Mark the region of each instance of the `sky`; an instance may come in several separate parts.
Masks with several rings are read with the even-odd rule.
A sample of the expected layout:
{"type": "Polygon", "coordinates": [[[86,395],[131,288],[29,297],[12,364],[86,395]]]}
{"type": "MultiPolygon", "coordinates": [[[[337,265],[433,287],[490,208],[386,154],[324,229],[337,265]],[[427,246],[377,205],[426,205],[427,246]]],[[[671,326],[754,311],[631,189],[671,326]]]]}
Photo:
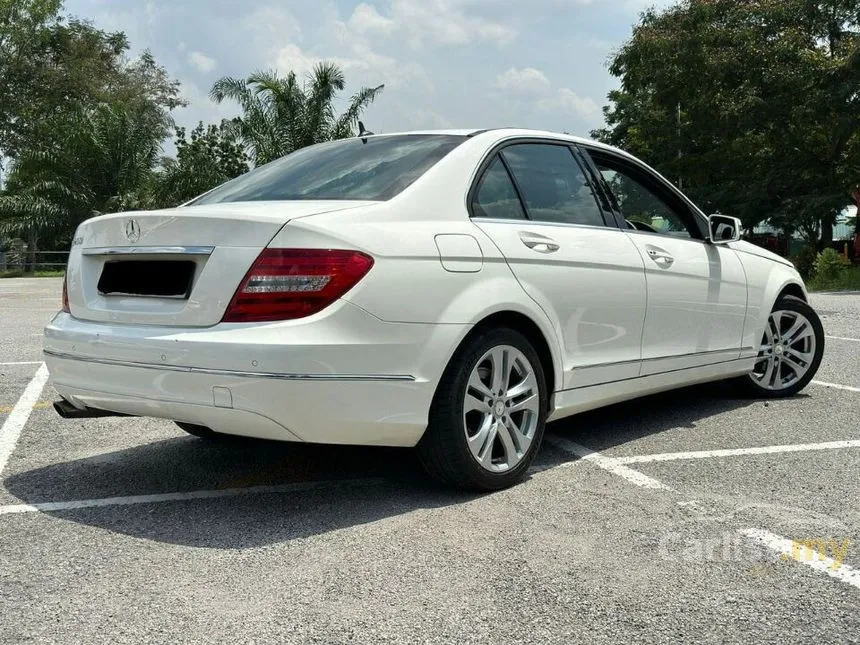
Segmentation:
{"type": "Polygon", "coordinates": [[[215,122],[238,113],[236,104],[216,105],[207,96],[214,80],[225,75],[243,77],[260,68],[304,75],[318,60],[330,60],[344,68],[348,86],[339,108],[358,87],[385,84],[385,90],[362,118],[367,128],[378,133],[423,129],[516,126],[569,132],[584,135],[602,124],[602,110],[607,92],[618,85],[606,69],[610,54],[628,38],[640,12],[648,7],[672,4],[668,0],[339,0],[66,0],[68,13],[91,20],[99,29],[124,31],[130,38],[133,55],[147,47],[181,84],[189,106],[174,113],[178,125],[194,126],[198,121],[215,122]]]}

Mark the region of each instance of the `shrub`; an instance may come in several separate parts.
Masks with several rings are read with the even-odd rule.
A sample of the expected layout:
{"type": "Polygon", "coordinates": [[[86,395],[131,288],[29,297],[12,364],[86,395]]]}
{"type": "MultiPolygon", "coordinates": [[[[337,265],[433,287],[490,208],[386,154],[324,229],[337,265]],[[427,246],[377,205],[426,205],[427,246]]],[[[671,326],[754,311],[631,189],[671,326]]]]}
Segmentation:
{"type": "Polygon", "coordinates": [[[801,249],[791,260],[800,274],[805,279],[809,279],[813,274],[814,268],[818,253],[815,247],[811,245],[804,245],[801,249]]]}
{"type": "Polygon", "coordinates": [[[820,289],[835,288],[843,281],[841,279],[850,267],[850,263],[840,254],[835,249],[829,248],[819,254],[815,260],[814,271],[811,282],[813,283],[814,288],[820,289]]]}

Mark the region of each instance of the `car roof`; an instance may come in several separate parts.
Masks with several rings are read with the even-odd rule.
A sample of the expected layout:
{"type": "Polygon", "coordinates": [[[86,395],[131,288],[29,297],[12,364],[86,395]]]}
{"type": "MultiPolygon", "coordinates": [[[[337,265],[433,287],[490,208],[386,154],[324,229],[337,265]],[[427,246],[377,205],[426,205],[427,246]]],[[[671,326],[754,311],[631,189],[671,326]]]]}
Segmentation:
{"type": "Polygon", "coordinates": [[[545,130],[509,127],[502,128],[472,129],[435,129],[381,133],[367,136],[371,138],[376,137],[414,135],[442,135],[476,137],[480,135],[495,140],[500,140],[512,137],[525,137],[548,138],[567,141],[599,148],[629,156],[630,155],[622,150],[595,140],[566,133],[545,130]]]}

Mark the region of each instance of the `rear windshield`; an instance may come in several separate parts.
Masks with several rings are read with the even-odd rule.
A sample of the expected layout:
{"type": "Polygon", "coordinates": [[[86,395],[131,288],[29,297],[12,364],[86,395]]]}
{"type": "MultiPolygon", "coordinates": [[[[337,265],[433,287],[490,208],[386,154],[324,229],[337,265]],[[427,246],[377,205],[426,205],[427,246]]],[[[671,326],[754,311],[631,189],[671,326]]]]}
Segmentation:
{"type": "Polygon", "coordinates": [[[193,205],[246,201],[293,200],[387,200],[404,190],[438,161],[465,140],[466,136],[446,135],[395,135],[339,140],[311,146],[297,151],[228,182],[195,200],[193,205]]]}

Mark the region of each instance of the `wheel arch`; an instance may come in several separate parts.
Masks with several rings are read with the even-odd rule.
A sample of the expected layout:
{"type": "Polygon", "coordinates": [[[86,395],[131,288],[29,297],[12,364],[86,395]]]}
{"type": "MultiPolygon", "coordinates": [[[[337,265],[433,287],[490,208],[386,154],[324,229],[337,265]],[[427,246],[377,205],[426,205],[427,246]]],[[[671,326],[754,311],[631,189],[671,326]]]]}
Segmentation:
{"type": "Polygon", "coordinates": [[[774,302],[775,305],[783,296],[793,296],[805,302],[808,302],[807,294],[804,288],[801,284],[795,282],[791,282],[782,287],[774,302]]]}
{"type": "Polygon", "coordinates": [[[507,309],[488,314],[478,321],[460,343],[454,353],[455,355],[472,338],[483,331],[490,329],[503,327],[512,329],[522,334],[533,346],[541,362],[547,384],[548,396],[550,400],[556,388],[563,382],[563,376],[560,372],[552,347],[543,329],[530,316],[518,311],[507,309]]]}

